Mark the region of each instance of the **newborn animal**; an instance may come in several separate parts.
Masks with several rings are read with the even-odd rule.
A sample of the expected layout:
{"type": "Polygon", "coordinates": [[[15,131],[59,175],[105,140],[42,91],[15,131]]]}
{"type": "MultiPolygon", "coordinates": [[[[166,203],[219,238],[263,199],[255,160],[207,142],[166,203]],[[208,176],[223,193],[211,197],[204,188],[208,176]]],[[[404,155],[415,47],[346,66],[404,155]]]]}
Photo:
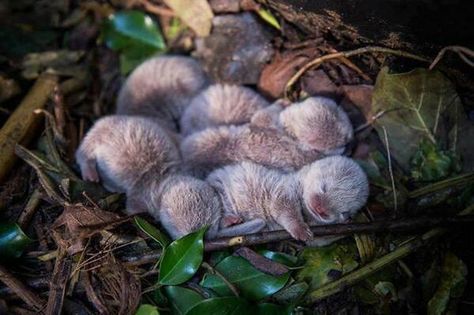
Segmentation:
{"type": "Polygon", "coordinates": [[[121,89],[118,96],[116,113],[123,115],[136,115],[152,117],[158,121],[161,125],[166,127],[173,131],[179,131],[177,123],[185,109],[196,95],[208,86],[209,81],[205,73],[197,61],[189,57],[177,56],[157,56],[149,59],[141,64],[133,71],[124,84],[121,89]]]}
{"type": "Polygon", "coordinates": [[[268,230],[278,230],[284,227],[296,240],[309,241],[313,236],[307,223],[320,223],[324,224],[344,222],[367,202],[369,190],[368,181],[366,175],[356,162],[348,158],[339,156],[334,156],[322,159],[304,167],[299,172],[287,174],[258,165],[254,163],[244,162],[216,170],[209,175],[207,180],[218,192],[222,199],[223,211],[220,228],[227,228],[227,231],[220,231],[219,236],[232,236],[253,233],[257,230],[256,225],[260,224],[261,229],[268,230]],[[244,224],[253,223],[252,229],[248,229],[244,224]]]}
{"type": "Polygon", "coordinates": [[[284,108],[278,103],[258,111],[252,118],[252,123],[241,126],[223,126],[215,128],[209,128],[186,137],[181,144],[181,151],[186,162],[197,174],[201,172],[205,173],[220,166],[242,161],[251,161],[266,166],[289,171],[298,169],[326,155],[341,154],[344,150],[345,145],[353,139],[353,128],[345,112],[337,106],[335,102],[327,98],[313,97],[302,102],[284,108]]]}
{"type": "Polygon", "coordinates": [[[265,99],[251,89],[242,86],[219,84],[214,84],[209,87],[198,95],[185,110],[180,123],[182,135],[188,135],[192,133],[209,127],[213,127],[221,125],[238,125],[248,123],[255,112],[269,105],[265,99]]]}

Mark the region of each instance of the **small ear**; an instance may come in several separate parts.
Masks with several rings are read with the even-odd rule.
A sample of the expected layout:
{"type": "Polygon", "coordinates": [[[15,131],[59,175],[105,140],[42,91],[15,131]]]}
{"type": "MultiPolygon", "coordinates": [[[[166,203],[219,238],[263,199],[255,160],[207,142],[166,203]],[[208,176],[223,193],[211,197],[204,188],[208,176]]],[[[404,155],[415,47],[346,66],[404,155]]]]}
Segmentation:
{"type": "Polygon", "coordinates": [[[310,197],[310,202],[309,202],[311,209],[321,216],[323,219],[327,217],[329,212],[327,200],[326,199],[323,195],[319,194],[312,194],[310,197]]]}

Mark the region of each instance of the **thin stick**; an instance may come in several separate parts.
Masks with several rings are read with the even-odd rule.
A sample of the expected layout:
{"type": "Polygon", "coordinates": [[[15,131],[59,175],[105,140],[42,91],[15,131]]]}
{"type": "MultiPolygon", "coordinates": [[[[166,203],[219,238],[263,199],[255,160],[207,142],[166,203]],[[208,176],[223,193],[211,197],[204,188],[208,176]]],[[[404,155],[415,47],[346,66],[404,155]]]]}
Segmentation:
{"type": "Polygon", "coordinates": [[[394,201],[394,209],[396,212],[398,208],[397,205],[397,195],[394,177],[391,159],[390,149],[389,144],[388,135],[385,127],[383,126],[382,125],[383,130],[387,153],[388,163],[389,172],[391,181],[392,188],[394,201]]]}
{"type": "Polygon", "coordinates": [[[68,255],[65,249],[60,247],[58,256],[53,270],[53,274],[50,283],[50,289],[48,294],[49,296],[45,314],[50,315],[61,314],[67,285],[71,272],[72,263],[72,259],[68,255]]]}
{"type": "Polygon", "coordinates": [[[381,53],[390,54],[403,57],[410,58],[416,60],[425,62],[429,62],[429,60],[425,58],[407,52],[381,47],[373,46],[369,46],[345,52],[339,52],[326,55],[316,58],[309,62],[305,65],[293,75],[287,83],[285,87],[285,98],[288,98],[289,90],[304,73],[311,68],[318,66],[327,60],[336,59],[344,57],[346,58],[361,54],[368,53],[381,53]]]}
{"type": "Polygon", "coordinates": [[[26,205],[20,215],[17,221],[17,222],[22,229],[26,229],[35,213],[38,206],[41,201],[41,197],[42,195],[39,189],[35,189],[28,200],[27,204],[26,205]]]}
{"type": "Polygon", "coordinates": [[[464,174],[451,178],[440,181],[420,188],[415,190],[411,191],[408,196],[410,198],[416,198],[428,194],[441,190],[458,186],[466,186],[470,184],[474,183],[474,172],[469,172],[471,173],[464,174]]]}
{"type": "MultiPolygon", "coordinates": [[[[404,232],[417,231],[438,226],[453,226],[468,225],[474,223],[474,216],[469,216],[460,217],[425,217],[397,220],[388,220],[360,223],[353,223],[322,225],[310,226],[314,236],[347,235],[351,235],[361,233],[392,232],[404,232]]],[[[205,242],[205,251],[209,252],[224,249],[235,246],[247,246],[263,244],[291,239],[291,235],[283,230],[278,231],[264,232],[235,237],[222,238],[211,240],[205,242]]],[[[132,256],[126,256],[121,259],[126,266],[138,266],[146,264],[156,263],[161,254],[161,250],[155,250],[132,256]]]]}
{"type": "Polygon", "coordinates": [[[457,53],[462,60],[466,63],[472,67],[474,67],[474,62],[468,59],[467,56],[474,58],[474,51],[462,46],[447,46],[442,49],[434,60],[429,67],[429,70],[432,70],[439,62],[443,57],[447,51],[451,51],[457,53]]]}
{"type": "Polygon", "coordinates": [[[29,306],[32,306],[35,310],[39,311],[43,309],[45,302],[36,294],[27,287],[19,280],[2,266],[0,264],[0,280],[8,287],[21,299],[29,306]]]}
{"type": "MultiPolygon", "coordinates": [[[[389,265],[404,257],[425,245],[430,243],[430,241],[446,233],[446,229],[439,228],[435,228],[418,237],[413,238],[393,251],[370,263],[344,276],[337,280],[327,284],[322,287],[315,290],[308,294],[306,298],[306,303],[311,304],[317,301],[334,294],[346,288],[355,284],[371,275],[389,265]]],[[[458,214],[458,217],[469,215],[474,211],[474,204],[473,204],[458,214]]]]}

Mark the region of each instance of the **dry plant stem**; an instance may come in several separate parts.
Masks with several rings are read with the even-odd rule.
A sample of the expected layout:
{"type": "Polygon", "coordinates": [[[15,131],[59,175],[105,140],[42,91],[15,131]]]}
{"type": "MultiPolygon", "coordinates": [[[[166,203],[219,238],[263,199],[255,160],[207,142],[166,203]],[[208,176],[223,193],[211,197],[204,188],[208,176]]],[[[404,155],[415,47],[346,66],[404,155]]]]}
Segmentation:
{"type": "Polygon", "coordinates": [[[434,183],[420,188],[409,193],[409,198],[415,198],[432,193],[449,188],[460,186],[466,186],[474,183],[474,172],[464,174],[451,178],[434,183]]]}
{"type": "Polygon", "coordinates": [[[62,313],[62,310],[67,283],[71,274],[72,260],[68,255],[65,249],[60,247],[58,257],[57,257],[52,277],[50,281],[50,289],[48,294],[49,296],[45,314],[48,315],[58,314],[58,315],[62,313]]]}
{"type": "Polygon", "coordinates": [[[470,66],[474,68],[474,61],[470,60],[469,60],[467,56],[474,58],[474,51],[462,46],[447,46],[442,49],[434,60],[429,67],[429,70],[432,70],[439,62],[443,57],[447,51],[452,51],[458,54],[461,59],[470,66]]]}
{"type": "Polygon", "coordinates": [[[41,122],[41,118],[34,114],[34,110],[44,108],[46,102],[52,93],[57,81],[57,77],[49,74],[42,74],[37,80],[27,95],[5,123],[0,131],[0,182],[4,180],[7,174],[12,168],[16,160],[15,151],[15,145],[18,143],[27,144],[34,137],[41,122]]]}
{"type": "MultiPolygon", "coordinates": [[[[348,274],[333,282],[327,284],[309,293],[306,298],[306,303],[311,304],[336,293],[348,287],[353,285],[369,276],[387,266],[395,262],[413,252],[419,248],[431,242],[435,238],[442,236],[448,230],[441,228],[435,228],[418,237],[413,238],[393,251],[370,263],[348,274]]],[[[474,212],[474,205],[471,205],[460,213],[457,215],[461,217],[465,216],[474,212]]]]}
{"type": "Polygon", "coordinates": [[[237,288],[230,282],[219,272],[214,268],[206,262],[203,262],[201,266],[208,270],[208,272],[217,276],[224,282],[237,298],[238,297],[240,296],[237,288]]]}
{"type": "MultiPolygon", "coordinates": [[[[310,226],[314,236],[350,235],[359,233],[396,232],[411,232],[438,226],[456,226],[474,224],[474,215],[459,217],[424,217],[412,219],[376,221],[365,223],[357,223],[335,224],[310,226]]],[[[240,236],[210,240],[205,242],[205,250],[207,252],[220,250],[235,246],[250,246],[282,241],[292,239],[291,235],[283,230],[278,231],[264,232],[240,236]]],[[[134,267],[142,265],[155,263],[161,254],[161,250],[153,250],[145,253],[133,256],[126,256],[120,259],[126,267],[134,267]]]]}
{"type": "Polygon", "coordinates": [[[91,276],[91,272],[85,271],[84,270],[84,275],[83,279],[87,297],[89,301],[95,308],[98,312],[100,314],[107,314],[108,310],[103,304],[100,300],[95,291],[92,285],[91,276]]]}
{"type": "Polygon", "coordinates": [[[357,55],[367,53],[379,53],[390,54],[403,57],[410,58],[416,60],[425,62],[429,62],[429,60],[420,56],[406,52],[382,47],[370,46],[344,52],[339,52],[326,55],[316,58],[309,62],[305,65],[293,75],[287,83],[285,87],[285,98],[288,98],[288,94],[290,89],[303,74],[308,70],[313,67],[319,66],[319,65],[328,60],[344,58],[348,58],[357,55]]]}
{"type": "Polygon", "coordinates": [[[39,311],[43,309],[45,302],[37,295],[27,287],[23,283],[10,273],[2,266],[0,264],[0,280],[8,287],[21,299],[29,306],[33,307],[35,310],[39,311]]]}
{"type": "Polygon", "coordinates": [[[35,213],[38,206],[41,200],[41,195],[42,195],[39,190],[40,189],[35,189],[28,200],[28,201],[25,207],[21,213],[17,221],[17,222],[20,226],[22,229],[26,229],[35,213]]]}
{"type": "Polygon", "coordinates": [[[397,194],[394,176],[392,164],[391,159],[390,149],[388,135],[385,127],[383,126],[382,126],[384,134],[384,138],[387,152],[388,165],[391,182],[394,204],[394,210],[397,211],[398,209],[398,205],[397,194]]]}

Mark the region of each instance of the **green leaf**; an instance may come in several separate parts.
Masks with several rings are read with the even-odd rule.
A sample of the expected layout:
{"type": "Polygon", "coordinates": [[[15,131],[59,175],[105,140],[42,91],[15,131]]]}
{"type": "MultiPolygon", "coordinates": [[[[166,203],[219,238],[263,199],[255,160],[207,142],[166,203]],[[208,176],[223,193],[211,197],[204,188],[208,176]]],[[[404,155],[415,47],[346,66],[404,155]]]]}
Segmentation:
{"type": "Polygon", "coordinates": [[[180,314],[185,314],[198,303],[204,300],[203,297],[193,290],[177,286],[166,286],[165,291],[170,303],[173,310],[173,314],[182,315],[180,314]]]}
{"type": "Polygon", "coordinates": [[[139,11],[123,11],[110,16],[107,21],[103,23],[101,38],[109,48],[120,53],[120,68],[122,74],[127,74],[139,64],[149,57],[156,53],[164,51],[166,47],[162,35],[158,26],[150,17],[139,11]]]}
{"type": "Polygon", "coordinates": [[[16,223],[2,223],[0,226],[0,259],[3,260],[20,257],[27,245],[29,245],[32,241],[21,229],[16,223]]]}
{"type": "Polygon", "coordinates": [[[272,26],[279,30],[281,30],[281,27],[278,21],[277,20],[269,10],[264,9],[260,9],[255,12],[262,18],[262,19],[272,26]]]}
{"type": "Polygon", "coordinates": [[[144,219],[140,217],[136,216],[134,220],[135,225],[151,238],[158,243],[164,248],[170,243],[170,241],[168,237],[157,228],[144,219]]]}
{"type": "Polygon", "coordinates": [[[103,39],[108,47],[114,50],[119,50],[130,46],[136,44],[155,47],[157,50],[161,50],[165,48],[163,38],[157,24],[147,15],[139,11],[124,11],[113,14],[109,17],[104,26],[103,33],[103,39]]]}
{"type": "Polygon", "coordinates": [[[135,314],[136,315],[159,315],[159,312],[157,307],[149,304],[142,304],[138,309],[135,314]]]}
{"type": "Polygon", "coordinates": [[[349,245],[336,243],[329,246],[318,248],[305,248],[301,254],[301,258],[305,259],[305,266],[296,275],[296,279],[300,281],[308,281],[312,290],[316,289],[327,283],[332,281],[346,273],[350,272],[358,267],[358,263],[355,258],[357,257],[357,248],[353,244],[349,245]]]}
{"type": "MultiPolygon", "coordinates": [[[[214,268],[227,279],[231,283],[237,287],[242,294],[243,297],[253,300],[258,300],[271,295],[280,290],[285,285],[289,278],[289,273],[277,277],[263,273],[251,265],[248,261],[241,257],[228,256],[214,268]]],[[[201,286],[211,289],[222,296],[227,296],[233,294],[221,277],[207,273],[201,282],[201,286]]]]}
{"type": "Polygon", "coordinates": [[[260,254],[265,257],[274,261],[285,265],[289,267],[296,267],[299,265],[297,264],[298,258],[294,256],[284,253],[280,252],[275,252],[267,250],[260,250],[259,253],[260,254]]]}
{"type": "Polygon", "coordinates": [[[234,297],[222,297],[216,298],[207,299],[199,303],[186,313],[186,315],[207,315],[214,314],[225,315],[248,314],[252,314],[253,309],[248,303],[248,302],[240,298],[234,297]]]}
{"type": "Polygon", "coordinates": [[[159,284],[174,285],[180,284],[190,279],[195,274],[203,260],[203,252],[204,248],[203,237],[207,227],[205,227],[197,231],[172,242],[164,251],[159,270],[159,284]]]}
{"type": "Polygon", "coordinates": [[[384,139],[384,127],[387,133],[391,154],[406,171],[408,172],[410,160],[418,149],[422,139],[441,146],[444,150],[447,143],[455,143],[455,137],[457,128],[456,124],[462,112],[462,105],[453,85],[441,72],[422,69],[416,69],[408,73],[390,74],[388,68],[383,68],[378,75],[374,89],[372,103],[372,116],[384,111],[384,114],[376,120],[375,127],[380,137],[384,139]],[[449,139],[444,135],[451,134],[449,139]]]}
{"type": "Polygon", "coordinates": [[[455,153],[451,151],[446,151],[440,150],[434,143],[424,140],[422,140],[418,151],[416,151],[411,161],[412,169],[411,173],[413,178],[418,181],[435,181],[443,179],[461,170],[460,162],[455,153]]]}
{"type": "Polygon", "coordinates": [[[451,253],[447,253],[444,259],[441,275],[440,283],[432,298],[429,300],[427,308],[427,314],[432,315],[439,315],[444,314],[449,305],[451,299],[461,297],[466,283],[467,269],[466,265],[457,257],[451,253]]]}

